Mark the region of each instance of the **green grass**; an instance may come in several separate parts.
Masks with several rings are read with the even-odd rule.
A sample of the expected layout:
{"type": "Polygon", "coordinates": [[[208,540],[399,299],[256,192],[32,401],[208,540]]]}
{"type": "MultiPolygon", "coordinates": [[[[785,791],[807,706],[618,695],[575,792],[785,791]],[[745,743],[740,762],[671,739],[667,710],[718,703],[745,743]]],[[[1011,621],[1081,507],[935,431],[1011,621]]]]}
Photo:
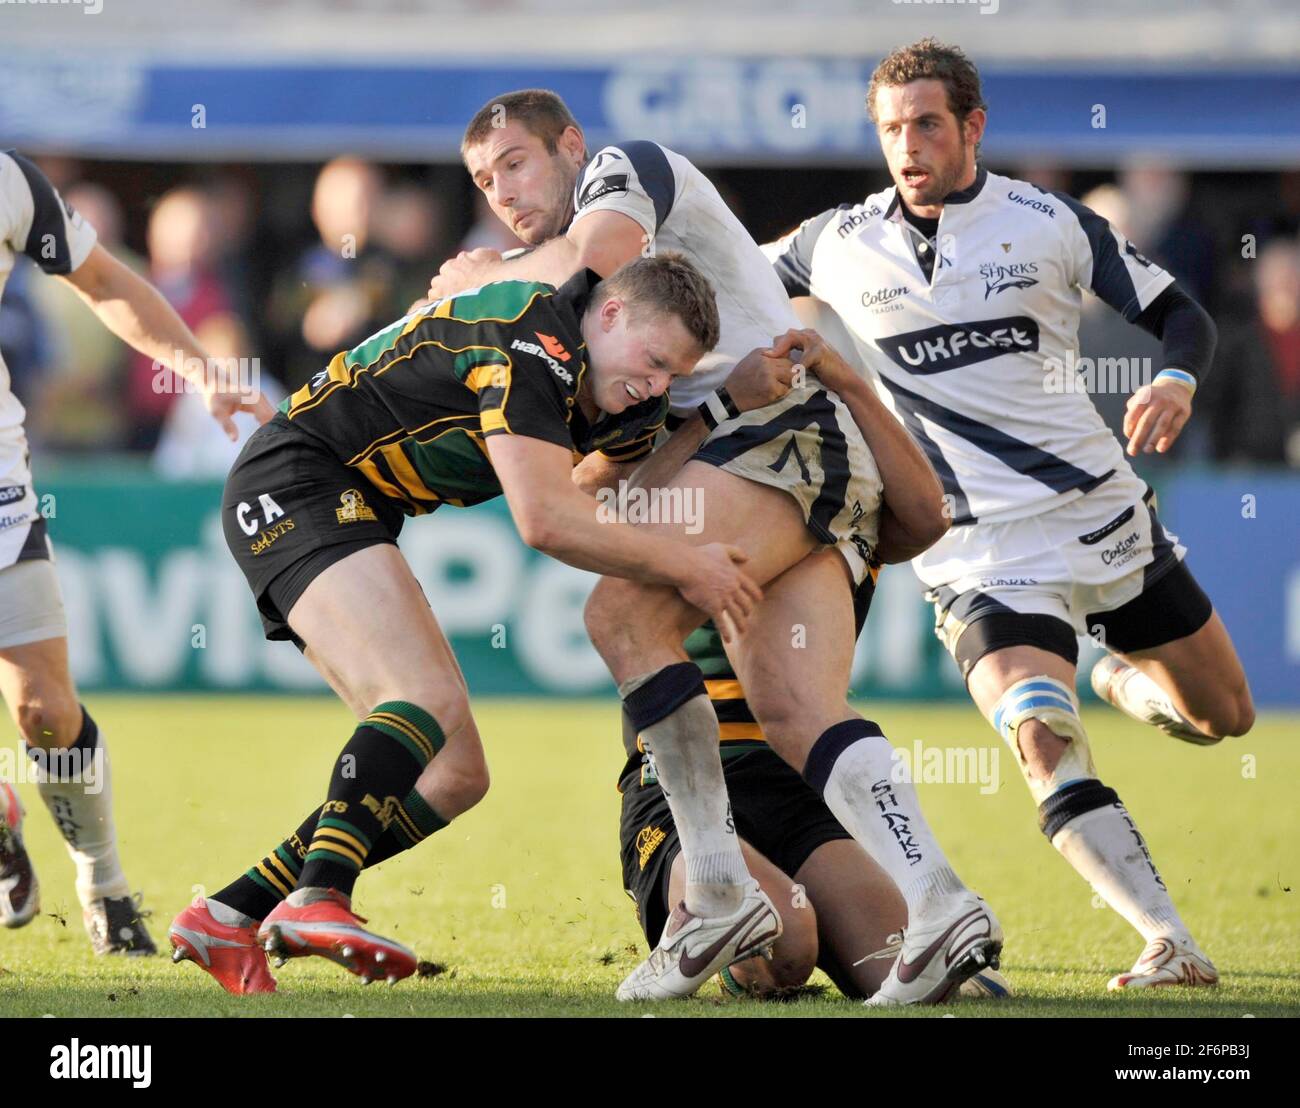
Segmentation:
{"type": "MultiPolygon", "coordinates": [[[[93,959],[81,927],[69,860],[31,785],[20,786],[29,813],[26,836],[43,885],[43,915],[22,931],[0,933],[0,1015],[627,1015],[651,1009],[616,1005],[612,991],[644,951],[617,868],[615,776],[622,760],[613,704],[487,701],[475,706],[495,781],[486,801],[416,850],[362,876],[356,906],[379,927],[447,969],[436,976],[368,988],[330,963],[300,959],[279,970],[279,995],[233,999],[194,966],[151,960],[93,959]]],[[[1295,783],[1300,777],[1295,717],[1264,716],[1250,736],[1207,749],[1193,749],[1095,706],[1085,713],[1098,764],[1137,818],[1183,914],[1224,975],[1220,989],[1111,996],[1104,992],[1106,978],[1132,964],[1141,942],[1116,914],[1093,906],[1091,892],[1037,832],[1032,804],[1007,751],[1001,758],[1001,788],[986,796],[970,783],[921,785],[926,811],[958,870],[998,911],[1008,938],[1002,964],[1018,995],[1010,1001],[959,1002],[959,1015],[1295,1015],[1300,1009],[1300,896],[1297,887],[1295,783]]],[[[112,745],[119,833],[128,878],[145,893],[156,940],[201,882],[214,891],[260,857],[317,803],[332,760],[351,729],[344,708],[326,699],[129,697],[88,697],[112,745]]],[[[997,746],[996,738],[972,708],[882,704],[874,713],[895,742],[997,746]]],[[[785,1005],[722,1001],[711,983],[697,999],[652,1010],[673,1015],[862,1016],[864,1009],[829,990],[823,997],[785,1005]]]]}

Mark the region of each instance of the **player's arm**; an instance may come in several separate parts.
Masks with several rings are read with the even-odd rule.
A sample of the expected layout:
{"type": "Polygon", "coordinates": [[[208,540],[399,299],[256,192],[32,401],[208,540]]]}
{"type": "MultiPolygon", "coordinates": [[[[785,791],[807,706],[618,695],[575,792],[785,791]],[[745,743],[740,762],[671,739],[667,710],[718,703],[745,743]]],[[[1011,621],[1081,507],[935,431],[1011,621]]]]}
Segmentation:
{"type": "Polygon", "coordinates": [[[945,508],[943,489],[931,465],[904,427],[879,400],[871,386],[815,330],[790,330],[775,340],[771,353],[782,357],[801,350],[800,362],[844,401],[873,455],[882,480],[884,501],[877,551],[880,560],[887,563],[906,561],[924,551],[945,534],[952,522],[945,508]]]}
{"type": "Polygon", "coordinates": [[[716,620],[729,621],[741,632],[762,592],[740,567],[747,557],[738,548],[717,544],[694,547],[601,516],[601,504],[578,489],[571,480],[571,453],[557,444],[519,434],[493,434],[486,437],[487,449],[522,541],[536,550],[583,570],[676,588],[687,601],[716,620]]]}
{"type": "Polygon", "coordinates": [[[1141,387],[1127,403],[1123,428],[1124,434],[1129,437],[1127,452],[1135,456],[1139,451],[1164,453],[1172,446],[1191,415],[1193,393],[1210,368],[1217,340],[1217,330],[1211,317],[1197,301],[1175,283],[1169,285],[1133,322],[1162,341],[1162,369],[1150,385],[1141,387]]]}
{"type": "Polygon", "coordinates": [[[233,441],[239,433],[231,418],[237,410],[251,411],[262,423],[271,418],[275,411],[263,395],[239,392],[238,382],[221,381],[210,370],[206,356],[192,332],[157,289],[97,243],[80,266],[60,278],[72,286],[111,332],[145,356],[184,377],[202,390],[209,410],[233,441]]]}
{"type": "Polygon", "coordinates": [[[612,211],[598,211],[573,224],[567,234],[548,241],[534,250],[504,260],[497,251],[482,249],[462,253],[444,264],[429,286],[428,295],[430,300],[446,297],[489,283],[506,280],[540,281],[558,287],[582,269],[592,269],[602,277],[609,276],[624,264],[641,255],[646,239],[642,227],[628,216],[612,211]]]}
{"type": "Polygon", "coordinates": [[[1076,285],[1090,290],[1115,311],[1162,340],[1162,368],[1150,385],[1143,385],[1128,401],[1123,428],[1129,455],[1168,451],[1191,416],[1193,392],[1212,364],[1217,335],[1213,321],[1201,306],[1175,283],[1171,275],[1142,255],[1126,238],[1114,230],[1105,219],[1069,195],[1057,191],[1052,194],[1066,206],[1078,222],[1063,223],[1070,233],[1066,241],[1067,268],[1076,285]]]}
{"type": "MultiPolygon", "coordinates": [[[[617,488],[620,481],[627,480],[629,487],[656,488],[667,485],[703,443],[712,430],[698,411],[680,424],[663,444],[651,453],[631,461],[620,462],[592,454],[574,469],[574,482],[591,494],[602,488],[617,488]]],[[[790,390],[794,365],[786,358],[773,356],[763,349],[755,349],[736,364],[722,386],[737,411],[743,412],[763,407],[780,399],[790,390]]]]}

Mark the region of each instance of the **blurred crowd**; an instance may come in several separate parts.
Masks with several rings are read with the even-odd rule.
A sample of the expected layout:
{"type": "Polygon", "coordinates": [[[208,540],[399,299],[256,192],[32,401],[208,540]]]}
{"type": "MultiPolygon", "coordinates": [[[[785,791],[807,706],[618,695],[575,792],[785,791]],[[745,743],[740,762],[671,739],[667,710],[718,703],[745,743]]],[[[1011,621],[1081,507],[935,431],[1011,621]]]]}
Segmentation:
{"type": "MultiPolygon", "coordinates": [[[[458,166],[382,166],[345,156],[322,166],[149,167],[40,158],[41,165],[67,200],[95,227],[104,246],[155,283],[214,357],[256,359],[257,380],[274,401],[298,387],[332,357],[408,311],[445,258],[482,245],[504,251],[520,244],[491,215],[458,166]]],[[[1206,462],[1300,466],[1300,173],[1194,175],[1152,164],[1126,167],[1113,174],[1075,174],[1050,166],[990,167],[1078,196],[1176,277],[1216,317],[1220,338],[1215,370],[1196,395],[1195,417],[1169,459],[1143,460],[1146,468],[1206,462]]],[[[160,473],[181,477],[223,475],[235,453],[192,394],[158,390],[155,369],[108,334],[68,288],[20,258],[0,304],[0,344],[16,393],[29,410],[28,435],[37,454],[115,451],[150,455],[160,473]]],[[[884,186],[879,172],[734,171],[716,174],[725,195],[761,242],[823,208],[884,186]]],[[[1160,345],[1089,296],[1081,329],[1081,354],[1091,358],[1151,359],[1151,373],[1159,370],[1160,345]]],[[[1107,422],[1119,428],[1127,395],[1094,396],[1107,422]]]]}

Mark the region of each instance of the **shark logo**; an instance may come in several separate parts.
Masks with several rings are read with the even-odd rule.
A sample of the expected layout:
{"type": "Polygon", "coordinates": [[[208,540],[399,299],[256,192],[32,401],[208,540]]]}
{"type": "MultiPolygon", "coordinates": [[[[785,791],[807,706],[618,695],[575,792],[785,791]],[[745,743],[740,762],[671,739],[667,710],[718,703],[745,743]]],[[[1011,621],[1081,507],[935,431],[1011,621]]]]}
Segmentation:
{"type": "MultiPolygon", "coordinates": [[[[995,292],[1000,293],[1009,289],[1024,289],[1038,284],[1038,279],[1029,275],[1037,272],[1037,262],[1005,263],[982,263],[979,268],[979,273],[985,281],[986,288],[985,297],[986,301],[995,292]]],[[[1011,244],[1003,244],[1005,248],[1011,244]]]]}

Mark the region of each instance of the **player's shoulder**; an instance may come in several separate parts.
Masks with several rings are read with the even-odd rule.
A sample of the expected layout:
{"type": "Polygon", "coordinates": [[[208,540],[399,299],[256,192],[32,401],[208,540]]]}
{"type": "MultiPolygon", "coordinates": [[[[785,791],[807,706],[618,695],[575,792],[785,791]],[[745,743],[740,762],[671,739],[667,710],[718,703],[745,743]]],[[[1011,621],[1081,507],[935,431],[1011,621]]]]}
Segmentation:
{"type": "Polygon", "coordinates": [[[1009,214],[1020,216],[1036,225],[1047,234],[1056,229],[1059,233],[1067,233],[1090,217],[1099,218],[1077,199],[1063,192],[1048,190],[1030,182],[989,172],[986,177],[985,190],[992,201],[1009,214]]]}
{"type": "Polygon", "coordinates": [[[642,139],[626,139],[604,145],[594,153],[582,171],[582,181],[589,182],[615,172],[634,173],[644,188],[664,181],[674,185],[679,175],[699,171],[682,155],[654,141],[642,139]]]}
{"type": "Polygon", "coordinates": [[[780,240],[779,244],[788,244],[797,241],[801,252],[810,256],[815,249],[824,244],[832,247],[844,243],[886,217],[889,211],[893,190],[887,189],[870,195],[858,202],[847,202],[825,210],[805,220],[780,240]]]}

